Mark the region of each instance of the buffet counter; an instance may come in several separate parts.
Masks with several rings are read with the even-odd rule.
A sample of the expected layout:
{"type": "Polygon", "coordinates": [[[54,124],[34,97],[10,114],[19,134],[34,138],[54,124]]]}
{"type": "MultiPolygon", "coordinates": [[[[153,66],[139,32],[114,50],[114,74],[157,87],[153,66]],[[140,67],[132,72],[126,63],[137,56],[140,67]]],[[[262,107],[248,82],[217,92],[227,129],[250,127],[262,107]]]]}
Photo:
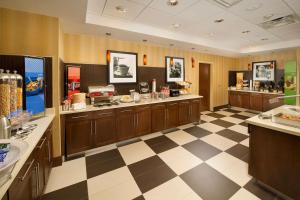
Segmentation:
{"type": "Polygon", "coordinates": [[[285,95],[283,93],[277,92],[269,92],[261,91],[249,90],[245,90],[231,89],[229,87],[228,91],[244,92],[251,93],[267,94],[280,95],[285,95]]]}

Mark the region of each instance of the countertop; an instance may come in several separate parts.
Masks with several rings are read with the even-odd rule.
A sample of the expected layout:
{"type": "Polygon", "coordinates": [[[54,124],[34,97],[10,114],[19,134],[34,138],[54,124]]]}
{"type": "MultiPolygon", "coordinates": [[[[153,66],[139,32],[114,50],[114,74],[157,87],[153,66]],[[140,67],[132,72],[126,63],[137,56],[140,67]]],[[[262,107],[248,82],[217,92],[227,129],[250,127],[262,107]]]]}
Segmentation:
{"type": "MultiPolygon", "coordinates": [[[[258,126],[274,130],[289,134],[295,135],[300,137],[300,128],[284,125],[272,122],[272,120],[270,119],[260,119],[257,114],[256,116],[253,117],[246,120],[247,123],[258,126]]],[[[290,107],[300,109],[300,107],[298,106],[291,106],[285,105],[280,107],[279,107],[264,113],[265,114],[270,114],[274,115],[284,111],[285,108],[290,107]]]]}
{"type": "Polygon", "coordinates": [[[270,92],[265,92],[250,90],[244,90],[230,89],[229,87],[228,91],[232,91],[243,92],[256,93],[269,94],[280,95],[284,96],[284,93],[270,92]]]}
{"type": "Polygon", "coordinates": [[[11,178],[3,185],[0,188],[0,198],[1,200],[18,174],[21,169],[33,151],[45,132],[53,120],[55,116],[55,114],[49,113],[50,114],[46,114],[46,116],[36,120],[30,122],[27,124],[36,124],[38,125],[28,136],[24,141],[28,142],[28,147],[26,151],[27,152],[24,152],[19,161],[18,160],[11,174],[11,178]]]}
{"type": "Polygon", "coordinates": [[[203,96],[195,95],[180,95],[182,96],[175,97],[171,97],[164,99],[160,99],[156,100],[152,99],[142,101],[138,103],[133,103],[135,102],[129,103],[119,103],[119,105],[106,106],[100,107],[95,107],[91,105],[88,105],[86,109],[77,110],[73,110],[63,111],[60,109],[60,113],[61,115],[68,114],[84,112],[95,111],[109,109],[121,108],[125,107],[136,106],[152,104],[169,102],[183,100],[194,99],[199,98],[203,98],[203,96]]]}

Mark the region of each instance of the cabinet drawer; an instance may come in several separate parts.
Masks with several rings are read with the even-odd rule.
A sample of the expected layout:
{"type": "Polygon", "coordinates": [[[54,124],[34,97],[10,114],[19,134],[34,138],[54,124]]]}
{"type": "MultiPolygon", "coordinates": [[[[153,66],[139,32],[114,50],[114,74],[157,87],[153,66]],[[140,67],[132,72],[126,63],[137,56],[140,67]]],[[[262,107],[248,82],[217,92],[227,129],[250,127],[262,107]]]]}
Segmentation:
{"type": "Polygon", "coordinates": [[[77,113],[66,115],[66,121],[75,121],[84,120],[91,119],[93,117],[93,113],[91,112],[80,112],[82,113],[77,113]]]}
{"type": "Polygon", "coordinates": [[[93,112],[93,119],[95,119],[105,117],[111,117],[115,115],[115,110],[113,109],[106,109],[108,110],[104,110],[93,112]]]}

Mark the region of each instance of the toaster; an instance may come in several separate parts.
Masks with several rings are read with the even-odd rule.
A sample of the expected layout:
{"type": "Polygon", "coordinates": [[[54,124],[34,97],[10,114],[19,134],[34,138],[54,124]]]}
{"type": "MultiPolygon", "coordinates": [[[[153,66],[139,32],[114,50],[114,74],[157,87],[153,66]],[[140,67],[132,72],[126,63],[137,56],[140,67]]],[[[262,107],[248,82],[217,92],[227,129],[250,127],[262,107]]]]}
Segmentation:
{"type": "Polygon", "coordinates": [[[179,89],[170,89],[170,96],[172,97],[176,97],[180,95],[180,93],[179,89]]]}

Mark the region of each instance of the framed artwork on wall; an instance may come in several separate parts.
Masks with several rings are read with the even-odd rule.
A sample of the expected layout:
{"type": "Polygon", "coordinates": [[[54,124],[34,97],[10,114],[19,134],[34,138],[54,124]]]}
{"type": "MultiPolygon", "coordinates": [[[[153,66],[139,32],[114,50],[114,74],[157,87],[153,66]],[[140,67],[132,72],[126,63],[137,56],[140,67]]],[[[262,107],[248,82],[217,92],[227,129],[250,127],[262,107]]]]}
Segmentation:
{"type": "Polygon", "coordinates": [[[261,62],[254,62],[252,63],[253,77],[253,81],[274,81],[275,79],[275,74],[276,62],[274,61],[265,61],[261,62]]]}
{"type": "Polygon", "coordinates": [[[184,73],[185,69],[184,62],[184,58],[174,57],[167,56],[165,57],[166,75],[166,82],[169,83],[173,83],[179,81],[184,81],[184,73]]]}
{"type": "Polygon", "coordinates": [[[137,53],[125,52],[107,50],[107,56],[108,74],[109,78],[108,79],[109,83],[137,83],[137,70],[138,58],[137,53]]]}

